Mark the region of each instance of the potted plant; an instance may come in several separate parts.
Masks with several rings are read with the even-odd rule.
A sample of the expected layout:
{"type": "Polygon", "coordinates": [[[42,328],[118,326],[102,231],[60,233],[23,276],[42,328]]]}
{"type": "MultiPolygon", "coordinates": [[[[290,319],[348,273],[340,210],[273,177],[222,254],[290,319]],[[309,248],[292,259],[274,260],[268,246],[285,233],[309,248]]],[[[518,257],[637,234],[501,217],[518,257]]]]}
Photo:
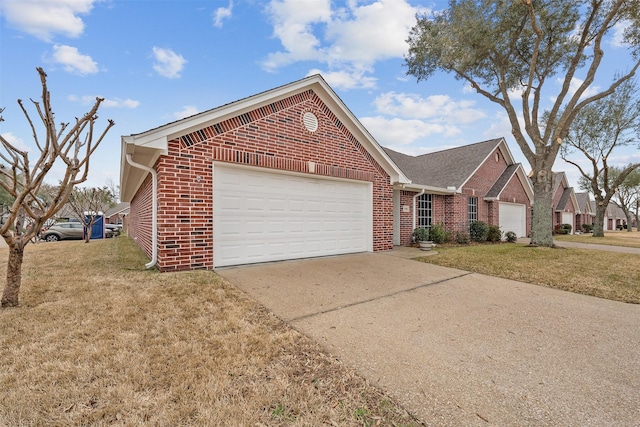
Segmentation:
{"type": "Polygon", "coordinates": [[[419,227],[414,230],[413,235],[415,241],[417,241],[421,250],[427,251],[431,250],[433,246],[433,242],[430,238],[430,227],[419,227]]]}

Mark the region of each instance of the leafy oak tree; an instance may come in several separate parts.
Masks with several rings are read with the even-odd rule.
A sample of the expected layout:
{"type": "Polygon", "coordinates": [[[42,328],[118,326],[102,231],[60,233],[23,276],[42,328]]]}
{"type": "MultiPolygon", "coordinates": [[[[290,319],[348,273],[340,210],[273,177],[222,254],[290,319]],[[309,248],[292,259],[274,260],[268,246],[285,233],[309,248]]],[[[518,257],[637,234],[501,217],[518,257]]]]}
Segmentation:
{"type": "Polygon", "coordinates": [[[405,58],[408,74],[416,77],[418,81],[425,80],[438,71],[447,72],[466,82],[477,92],[504,109],[510,121],[513,136],[531,166],[531,178],[534,191],[533,222],[531,244],[553,247],[552,226],[552,193],[554,176],[552,169],[561,147],[578,112],[588,105],[615,92],[619,85],[633,77],[640,64],[640,0],[450,0],[448,8],[441,12],[419,15],[408,37],[409,50],[405,58]],[[589,91],[605,55],[606,38],[624,23],[624,31],[620,43],[626,44],[630,53],[629,63],[619,65],[629,68],[609,86],[595,93],[589,91]],[[549,99],[553,99],[549,108],[544,110],[549,99]]]}
{"type": "Polygon", "coordinates": [[[111,119],[101,134],[94,135],[94,129],[98,118],[96,114],[103,99],[98,98],[90,111],[80,118],[76,118],[74,123],[61,123],[58,128],[55,121],[46,79],[46,74],[42,68],[37,68],[42,86],[42,103],[31,100],[44,130],[38,128],[21,100],[17,101],[30,126],[38,157],[32,163],[28,152],[14,145],[0,134],[0,186],[8,193],[11,203],[6,220],[0,227],[0,233],[9,247],[9,252],[6,281],[1,301],[1,307],[19,306],[19,293],[21,285],[21,270],[25,247],[46,221],[62,208],[69,198],[74,186],[86,181],[89,169],[89,159],[114,123],[111,119]],[[39,194],[46,184],[44,180],[54,165],[62,168],[64,175],[55,191],[46,198],[41,198],[39,194]],[[41,139],[38,134],[38,130],[45,133],[41,139]],[[24,227],[25,221],[29,223],[30,227],[24,227]]]}
{"type": "MultiPolygon", "coordinates": [[[[640,100],[636,94],[637,91],[633,80],[627,80],[621,84],[614,94],[591,103],[578,112],[562,147],[560,154],[563,159],[577,168],[581,175],[580,187],[594,195],[596,209],[593,232],[593,237],[604,237],[604,217],[606,210],[615,194],[622,195],[619,191],[629,175],[640,167],[640,163],[631,163],[624,167],[613,168],[608,162],[616,148],[628,146],[634,144],[638,145],[640,140],[640,100]],[[588,161],[588,166],[582,167],[580,162],[569,157],[576,152],[581,153],[588,161]]],[[[624,198],[616,201],[626,203],[626,193],[624,198]]],[[[629,218],[627,209],[624,214],[629,218]]]]}

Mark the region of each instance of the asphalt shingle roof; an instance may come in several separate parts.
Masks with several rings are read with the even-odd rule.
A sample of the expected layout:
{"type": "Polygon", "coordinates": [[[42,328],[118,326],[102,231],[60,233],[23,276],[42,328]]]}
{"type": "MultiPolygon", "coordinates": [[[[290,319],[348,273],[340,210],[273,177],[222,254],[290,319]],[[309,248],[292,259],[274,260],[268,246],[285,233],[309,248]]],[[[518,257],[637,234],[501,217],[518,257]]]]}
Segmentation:
{"type": "Polygon", "coordinates": [[[510,165],[504,170],[502,174],[494,184],[493,186],[488,192],[486,196],[488,198],[496,198],[499,196],[511,179],[516,172],[520,164],[519,163],[510,165]]]}
{"type": "Polygon", "coordinates": [[[501,142],[503,138],[499,138],[464,146],[417,156],[409,156],[384,147],[385,151],[398,167],[416,184],[442,188],[453,186],[459,189],[501,142]]]}

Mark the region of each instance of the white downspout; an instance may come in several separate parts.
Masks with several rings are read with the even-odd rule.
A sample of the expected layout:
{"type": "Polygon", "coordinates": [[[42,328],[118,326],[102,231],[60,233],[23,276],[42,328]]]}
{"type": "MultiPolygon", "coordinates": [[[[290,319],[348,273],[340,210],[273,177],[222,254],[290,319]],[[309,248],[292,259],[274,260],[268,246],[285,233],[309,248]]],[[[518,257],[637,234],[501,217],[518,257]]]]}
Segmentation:
{"type": "Polygon", "coordinates": [[[152,258],[150,262],[144,265],[146,269],[152,268],[157,262],[157,256],[158,252],[157,247],[157,233],[158,235],[157,226],[157,173],[154,169],[138,163],[134,162],[131,154],[127,154],[126,157],[127,162],[132,166],[151,173],[152,177],[152,258]]]}
{"type": "Polygon", "coordinates": [[[416,202],[417,198],[426,193],[426,189],[422,189],[422,191],[414,196],[413,197],[413,225],[412,229],[415,230],[416,226],[416,210],[417,212],[416,206],[416,202]]]}

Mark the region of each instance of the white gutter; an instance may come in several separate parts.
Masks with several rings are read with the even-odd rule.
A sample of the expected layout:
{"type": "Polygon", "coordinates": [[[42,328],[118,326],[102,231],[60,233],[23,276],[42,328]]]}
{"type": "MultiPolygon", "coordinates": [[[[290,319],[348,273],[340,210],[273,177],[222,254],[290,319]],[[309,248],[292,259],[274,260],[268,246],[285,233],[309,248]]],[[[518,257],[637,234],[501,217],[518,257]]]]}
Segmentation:
{"type": "Polygon", "coordinates": [[[413,197],[413,225],[412,229],[415,230],[416,226],[416,202],[417,198],[426,193],[426,189],[423,188],[422,191],[414,196],[413,197]]]}
{"type": "Polygon", "coordinates": [[[157,262],[158,255],[157,244],[157,233],[158,235],[157,226],[157,173],[154,169],[141,164],[137,163],[132,160],[132,154],[126,154],[126,161],[132,166],[151,173],[152,177],[152,258],[150,262],[144,265],[146,269],[152,268],[157,262]]]}

